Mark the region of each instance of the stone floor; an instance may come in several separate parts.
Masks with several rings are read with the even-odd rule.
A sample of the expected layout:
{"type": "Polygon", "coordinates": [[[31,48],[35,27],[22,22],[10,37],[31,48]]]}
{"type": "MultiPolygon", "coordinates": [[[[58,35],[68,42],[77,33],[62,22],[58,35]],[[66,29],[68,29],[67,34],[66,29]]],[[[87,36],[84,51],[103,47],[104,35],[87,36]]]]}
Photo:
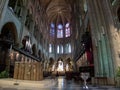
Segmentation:
{"type": "MultiPolygon", "coordinates": [[[[82,85],[73,81],[74,80],[67,80],[63,77],[58,77],[54,79],[50,79],[48,78],[44,80],[40,81],[29,81],[23,80],[25,81],[21,80],[7,79],[0,79],[0,90],[85,90],[87,89],[84,89],[82,85]]],[[[119,88],[112,86],[96,86],[88,85],[88,89],[87,90],[120,90],[120,88],[119,88]]]]}

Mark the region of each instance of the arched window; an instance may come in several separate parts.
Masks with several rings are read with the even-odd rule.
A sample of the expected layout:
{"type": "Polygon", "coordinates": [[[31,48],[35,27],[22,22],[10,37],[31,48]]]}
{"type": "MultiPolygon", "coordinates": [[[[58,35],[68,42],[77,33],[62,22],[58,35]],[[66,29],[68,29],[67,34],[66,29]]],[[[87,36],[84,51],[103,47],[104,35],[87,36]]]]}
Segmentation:
{"type": "Polygon", "coordinates": [[[49,44],[49,53],[52,53],[52,44],[49,44]]]}
{"type": "Polygon", "coordinates": [[[61,51],[62,49],[62,54],[63,52],[63,45],[61,51]]]}
{"type": "Polygon", "coordinates": [[[68,44],[68,53],[71,53],[71,44],[68,44]]]}
{"type": "Polygon", "coordinates": [[[65,37],[70,37],[70,27],[68,22],[65,26],[65,37]]]}
{"type": "Polygon", "coordinates": [[[52,44],[50,45],[51,53],[55,52],[54,51],[54,44],[52,44]]]}
{"type": "Polygon", "coordinates": [[[60,45],[60,53],[63,54],[63,45],[60,45]]]}
{"type": "Polygon", "coordinates": [[[120,23],[120,8],[119,6],[117,13],[118,19],[120,23]]]}
{"type": "Polygon", "coordinates": [[[65,53],[71,53],[71,44],[69,43],[68,42],[65,46],[65,53]]]}
{"type": "Polygon", "coordinates": [[[59,24],[57,27],[57,38],[63,38],[63,25],[59,24]]]}
{"type": "Polygon", "coordinates": [[[52,23],[51,22],[50,29],[50,36],[53,37],[55,36],[55,25],[52,23]]]}
{"type": "Polygon", "coordinates": [[[63,54],[63,45],[58,45],[57,48],[57,53],[59,54],[63,54]]]}
{"type": "Polygon", "coordinates": [[[57,46],[57,51],[58,55],[60,53],[60,49],[58,44],[57,46]]]}

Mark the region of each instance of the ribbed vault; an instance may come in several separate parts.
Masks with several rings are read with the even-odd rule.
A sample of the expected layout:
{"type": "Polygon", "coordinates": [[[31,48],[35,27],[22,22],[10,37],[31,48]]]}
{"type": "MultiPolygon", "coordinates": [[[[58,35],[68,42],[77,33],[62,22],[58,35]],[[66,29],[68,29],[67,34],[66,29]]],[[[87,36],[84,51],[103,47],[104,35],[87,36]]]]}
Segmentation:
{"type": "Polygon", "coordinates": [[[52,22],[57,24],[58,23],[64,24],[65,23],[70,21],[71,19],[71,3],[73,2],[70,2],[74,0],[70,0],[69,2],[66,0],[40,0],[40,1],[44,8],[46,8],[46,12],[48,16],[48,20],[50,24],[52,22]]]}

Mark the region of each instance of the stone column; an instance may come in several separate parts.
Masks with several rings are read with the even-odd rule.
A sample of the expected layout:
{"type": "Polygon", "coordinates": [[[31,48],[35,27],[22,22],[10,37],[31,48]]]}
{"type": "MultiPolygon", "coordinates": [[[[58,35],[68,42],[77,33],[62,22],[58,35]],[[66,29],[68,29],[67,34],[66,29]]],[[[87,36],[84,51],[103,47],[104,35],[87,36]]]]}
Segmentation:
{"type": "MultiPolygon", "coordinates": [[[[108,23],[112,22],[110,21],[111,22],[107,22],[107,16],[109,18],[111,14],[109,13],[106,17],[105,14],[106,16],[106,11],[109,11],[107,10],[106,9],[106,4],[110,3],[108,2],[107,1],[105,5],[105,2],[102,2],[105,0],[101,1],[98,1],[99,10],[100,14],[100,18],[101,26],[100,25],[101,29],[101,33],[102,47],[102,51],[103,55],[102,53],[103,58],[103,62],[105,63],[103,63],[105,67],[105,70],[103,74],[106,73],[108,77],[113,76],[113,65],[112,61],[113,63],[113,58],[111,53],[114,53],[110,50],[111,48],[110,42],[112,40],[108,37],[110,37],[109,32],[108,23]]],[[[109,9],[110,11],[110,8],[109,9]]]]}
{"type": "Polygon", "coordinates": [[[102,2],[101,2],[103,6],[102,7],[104,15],[104,16],[106,27],[108,37],[106,41],[109,41],[107,45],[108,45],[107,48],[109,54],[108,59],[109,57],[109,62],[110,76],[112,76],[113,78],[115,71],[114,69],[118,66],[120,65],[119,59],[120,60],[118,53],[119,49],[120,51],[120,44],[119,43],[120,37],[116,35],[119,33],[116,31],[116,26],[115,28],[114,23],[113,19],[114,19],[112,16],[112,11],[109,10],[111,10],[109,4],[110,3],[106,0],[104,0],[106,1],[102,0],[102,2]],[[109,47],[111,48],[108,48],[109,47]]]}
{"type": "MultiPolygon", "coordinates": [[[[106,68],[105,68],[105,63],[104,62],[108,60],[105,60],[106,55],[105,57],[106,53],[104,53],[104,50],[103,49],[105,47],[105,44],[103,44],[103,40],[101,35],[101,26],[102,26],[102,23],[104,23],[101,20],[102,19],[102,15],[101,15],[101,9],[98,1],[95,0],[94,2],[95,2],[95,5],[96,7],[95,7],[96,9],[95,10],[96,10],[96,23],[97,23],[97,27],[96,27],[98,31],[97,31],[97,35],[98,37],[97,38],[98,38],[98,41],[99,43],[98,43],[98,46],[99,48],[98,51],[99,51],[99,54],[98,57],[99,57],[99,63],[98,64],[100,64],[100,72],[99,72],[99,76],[103,76],[104,73],[105,73],[106,68]],[[104,53],[104,54],[103,53],[104,53]],[[105,54],[105,55],[104,55],[105,54]]],[[[107,66],[107,65],[106,66],[107,66]]]]}
{"type": "MultiPolygon", "coordinates": [[[[89,9],[90,11],[89,11],[89,16],[90,16],[90,24],[91,24],[91,28],[92,28],[92,34],[94,34],[92,36],[94,36],[94,38],[92,37],[92,39],[97,38],[98,41],[98,51],[99,52],[97,57],[95,57],[95,55],[94,56],[96,60],[98,56],[98,61],[95,61],[95,63],[97,63],[97,65],[95,66],[95,69],[97,67],[96,71],[97,70],[97,72],[99,72],[101,76],[101,75],[104,76],[106,72],[106,75],[109,77],[109,76],[113,76],[113,63],[112,62],[113,62],[113,58],[111,53],[112,53],[110,49],[111,49],[111,45],[110,42],[111,40],[114,40],[111,37],[109,33],[110,31],[108,31],[110,29],[108,28],[108,23],[111,23],[111,21],[109,19],[111,19],[109,18],[111,14],[110,13],[108,14],[108,13],[106,13],[106,11],[108,12],[111,9],[107,7],[106,4],[108,4],[109,3],[104,1],[104,2],[103,1],[96,1],[96,0],[94,0],[92,3],[91,1],[88,1],[89,2],[89,6],[90,8],[89,9]],[[109,22],[107,22],[107,19],[106,18],[109,18],[108,20],[109,20],[109,22]],[[95,36],[99,36],[99,38],[95,36]],[[106,8],[108,8],[107,10],[106,8]],[[100,66],[98,66],[100,64],[100,66]],[[99,40],[101,40],[99,41],[99,40]],[[100,36],[99,35],[100,35],[100,36]],[[111,38],[111,39],[110,38],[111,38]]],[[[94,54],[95,54],[95,52],[97,52],[97,51],[94,51],[94,54]]],[[[112,44],[114,41],[112,41],[112,44]]],[[[112,24],[109,24],[112,25],[112,24]]],[[[113,52],[114,53],[114,52],[113,52]]],[[[97,73],[96,74],[97,74],[97,73]]]]}
{"type": "Polygon", "coordinates": [[[93,24],[92,27],[92,28],[96,29],[93,31],[92,29],[92,33],[94,37],[94,38],[92,39],[97,38],[98,49],[97,50],[99,51],[95,51],[99,53],[98,54],[96,58],[98,61],[96,62],[95,60],[95,63],[97,63],[97,67],[96,65],[97,69],[98,67],[97,72],[99,72],[98,76],[99,75],[100,76],[104,76],[106,72],[107,77],[108,75],[109,77],[109,69],[108,56],[108,52],[106,48],[107,47],[107,43],[106,42],[108,41],[105,41],[107,37],[108,36],[103,35],[103,28],[101,28],[105,26],[104,21],[105,23],[104,19],[103,12],[101,8],[102,8],[102,6],[100,2],[99,1],[96,1],[92,2],[88,2],[91,3],[90,7],[92,8],[90,12],[93,12],[94,11],[93,15],[92,13],[90,13],[91,17],[90,15],[91,20],[91,24],[93,24]],[[94,19],[94,23],[93,21],[94,19]]]}
{"type": "Polygon", "coordinates": [[[89,9],[88,7],[88,12],[90,19],[91,31],[92,41],[95,41],[96,38],[97,47],[94,46],[93,48],[94,58],[95,72],[95,76],[101,75],[103,72],[103,65],[102,67],[103,64],[102,59],[102,55],[100,54],[102,54],[101,50],[102,46],[101,48],[101,43],[100,38],[101,40],[100,33],[100,27],[99,27],[101,23],[100,22],[100,17],[97,2],[96,4],[96,0],[93,0],[92,2],[88,0],[88,5],[89,9]]]}
{"type": "MultiPolygon", "coordinates": [[[[98,65],[99,71],[97,73],[98,76],[102,76],[102,75],[104,71],[103,72],[104,65],[102,59],[103,59],[102,56],[102,49],[101,40],[102,39],[98,40],[98,65]]],[[[96,66],[95,65],[95,67],[96,67],[96,66]]]]}

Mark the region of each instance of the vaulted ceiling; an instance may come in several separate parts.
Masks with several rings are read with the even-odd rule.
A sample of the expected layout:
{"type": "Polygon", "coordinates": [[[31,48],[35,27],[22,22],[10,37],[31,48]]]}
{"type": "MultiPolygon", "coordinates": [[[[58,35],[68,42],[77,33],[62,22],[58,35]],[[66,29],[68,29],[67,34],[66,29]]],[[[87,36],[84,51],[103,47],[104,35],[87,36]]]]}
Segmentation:
{"type": "Polygon", "coordinates": [[[40,0],[41,5],[46,9],[46,12],[48,16],[48,20],[51,24],[51,22],[58,24],[56,23],[62,23],[63,24],[70,21],[71,20],[72,12],[72,7],[73,7],[76,0],[40,0]]]}

